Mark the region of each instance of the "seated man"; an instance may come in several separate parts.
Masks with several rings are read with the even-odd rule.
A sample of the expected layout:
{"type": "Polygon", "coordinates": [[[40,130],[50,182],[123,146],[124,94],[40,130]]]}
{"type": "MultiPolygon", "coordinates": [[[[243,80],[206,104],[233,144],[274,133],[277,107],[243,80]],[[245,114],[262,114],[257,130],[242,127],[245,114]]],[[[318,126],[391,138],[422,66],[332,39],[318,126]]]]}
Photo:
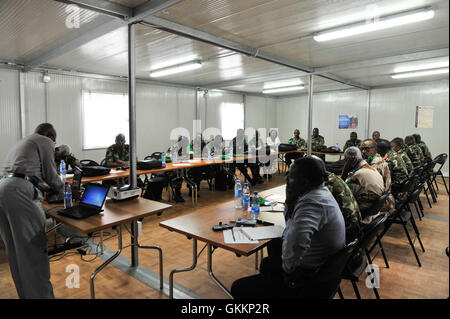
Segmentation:
{"type": "Polygon", "coordinates": [[[286,226],[281,239],[271,241],[269,249],[269,256],[262,261],[260,274],[238,279],[232,284],[231,293],[234,298],[279,298],[283,299],[307,297],[309,292],[308,286],[314,279],[314,272],[320,268],[329,257],[345,247],[345,224],[337,203],[330,192],[324,185],[324,173],[323,166],[318,164],[316,160],[309,157],[298,159],[291,165],[287,179],[285,209],[284,214],[286,222],[286,226]],[[286,281],[295,282],[295,287],[289,286],[286,281]]]}
{"type": "Polygon", "coordinates": [[[410,177],[413,175],[414,171],[414,167],[409,157],[406,152],[407,147],[404,143],[403,139],[399,137],[395,137],[390,143],[391,145],[391,149],[394,151],[401,157],[405,164],[408,172],[408,176],[410,177]]]}
{"type": "MultiPolygon", "coordinates": [[[[174,156],[176,156],[178,160],[189,160],[189,153],[188,149],[189,145],[189,139],[184,136],[179,136],[179,137],[176,143],[169,147],[166,153],[166,157],[170,158],[174,163],[174,156]]],[[[185,202],[181,194],[181,190],[183,179],[182,177],[178,175],[176,171],[168,171],[167,175],[170,181],[170,185],[174,192],[174,198],[175,202],[185,202]]]]}
{"type": "MultiPolygon", "coordinates": [[[[265,153],[265,145],[263,141],[260,137],[259,131],[257,129],[255,132],[255,136],[250,140],[248,144],[249,146],[249,153],[255,155],[264,155],[265,153]]],[[[248,167],[249,166],[252,173],[253,179],[255,179],[257,183],[264,183],[263,179],[260,174],[260,165],[264,165],[258,160],[256,160],[256,163],[248,163],[248,167]]],[[[266,165],[270,164],[263,160],[263,163],[266,165]]]]}
{"type": "MultiPolygon", "coordinates": [[[[300,133],[298,129],[295,129],[294,132],[294,137],[293,137],[288,140],[288,144],[295,145],[296,145],[297,149],[306,150],[307,146],[306,141],[302,138],[300,137],[300,133]]],[[[289,153],[285,155],[285,161],[288,168],[291,164],[293,160],[303,157],[303,153],[289,153]]]]}
{"type": "Polygon", "coordinates": [[[380,133],[379,131],[374,131],[372,134],[372,138],[374,142],[375,140],[375,144],[380,138],[380,133]]]}
{"type": "Polygon", "coordinates": [[[408,193],[406,192],[399,193],[398,190],[402,185],[408,181],[409,177],[408,171],[405,163],[399,154],[392,150],[388,141],[384,140],[380,140],[377,144],[377,149],[379,153],[383,158],[388,165],[391,173],[392,189],[392,193],[396,201],[397,209],[407,198],[408,193]]]}
{"type": "Polygon", "coordinates": [[[420,134],[413,134],[414,140],[415,138],[416,145],[418,145],[422,151],[424,158],[426,162],[431,162],[433,159],[428,147],[427,146],[424,141],[421,140],[421,138],[420,134]]]}
{"type": "Polygon", "coordinates": [[[248,173],[247,169],[249,165],[247,160],[243,160],[242,156],[246,153],[248,153],[248,145],[245,136],[245,131],[242,129],[237,129],[237,135],[230,142],[230,149],[233,149],[233,154],[237,155],[235,156],[236,163],[230,164],[230,169],[234,174],[236,166],[239,170],[251,184],[251,185],[255,186],[257,183],[257,179],[252,178],[248,173]]]}
{"type": "Polygon", "coordinates": [[[76,159],[73,153],[71,153],[71,147],[67,145],[63,144],[55,148],[55,161],[58,173],[60,170],[61,159],[62,161],[63,159],[66,165],[66,170],[69,171],[69,166],[73,171],[74,167],[81,167],[80,160],[76,159]]]}
{"type": "Polygon", "coordinates": [[[110,168],[123,167],[129,167],[130,162],[130,152],[129,145],[125,143],[125,136],[122,134],[118,134],[115,139],[115,144],[114,144],[107,148],[105,159],[106,163],[106,167],[110,168]]]}
{"type": "Polygon", "coordinates": [[[350,137],[350,139],[346,141],[345,145],[344,146],[343,151],[345,151],[348,147],[353,146],[360,147],[361,143],[361,140],[357,138],[357,133],[355,132],[351,132],[350,137]]]}
{"type": "Polygon", "coordinates": [[[410,158],[415,170],[416,170],[422,167],[422,166],[425,162],[425,158],[422,151],[418,145],[417,147],[414,137],[411,135],[405,137],[405,141],[406,147],[405,145],[406,152],[409,158],[410,158]]]}
{"type": "Polygon", "coordinates": [[[318,128],[314,128],[313,131],[313,135],[311,138],[311,147],[312,151],[321,151],[325,143],[324,138],[320,135],[319,134],[319,130],[318,128]]]}
{"type": "MultiPolygon", "coordinates": [[[[198,167],[188,168],[187,174],[188,178],[196,185],[198,193],[200,190],[200,186],[204,173],[208,172],[209,169],[208,166],[202,166],[198,167]]],[[[193,158],[201,158],[203,155],[203,151],[206,145],[204,141],[201,133],[197,133],[196,137],[191,141],[189,147],[189,151],[193,153],[193,158]]],[[[192,190],[193,189],[189,188],[189,196],[192,196],[192,190]]],[[[200,197],[199,193],[197,197],[200,197]]]]}
{"type": "Polygon", "coordinates": [[[368,215],[367,213],[370,207],[374,204],[376,200],[384,194],[385,190],[383,179],[377,170],[369,165],[362,157],[361,151],[355,147],[349,147],[344,154],[345,164],[342,176],[342,178],[348,185],[358,203],[360,209],[362,220],[361,222],[365,225],[369,224],[374,219],[380,214],[368,215]]]}

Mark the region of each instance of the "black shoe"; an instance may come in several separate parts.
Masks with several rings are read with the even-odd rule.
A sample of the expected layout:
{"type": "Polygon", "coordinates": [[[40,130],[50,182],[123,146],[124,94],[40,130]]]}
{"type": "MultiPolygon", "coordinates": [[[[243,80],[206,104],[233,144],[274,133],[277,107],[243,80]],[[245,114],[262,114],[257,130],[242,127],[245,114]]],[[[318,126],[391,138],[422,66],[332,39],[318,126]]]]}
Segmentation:
{"type": "Polygon", "coordinates": [[[185,202],[185,201],[181,195],[182,194],[175,194],[174,197],[174,201],[177,202],[185,202]]]}

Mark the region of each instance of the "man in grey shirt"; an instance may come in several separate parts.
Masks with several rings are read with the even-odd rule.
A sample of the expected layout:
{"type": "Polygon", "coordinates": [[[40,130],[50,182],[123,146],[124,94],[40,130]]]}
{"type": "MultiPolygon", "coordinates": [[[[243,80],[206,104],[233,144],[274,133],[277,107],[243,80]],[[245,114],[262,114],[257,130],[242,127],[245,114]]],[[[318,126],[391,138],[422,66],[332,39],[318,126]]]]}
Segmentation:
{"type": "Polygon", "coordinates": [[[286,192],[285,213],[286,227],[280,240],[272,240],[268,247],[269,257],[265,258],[261,265],[261,274],[239,279],[232,284],[231,293],[235,298],[298,298],[302,296],[307,282],[312,278],[314,274],[327,259],[345,247],[345,223],[338,205],[333,196],[324,185],[324,176],[323,167],[317,160],[310,157],[298,159],[291,165],[287,179],[286,192]],[[295,277],[296,287],[290,287],[286,282],[295,277]]]}
{"type": "Polygon", "coordinates": [[[56,131],[50,123],[43,123],[36,128],[35,133],[23,139],[14,146],[7,155],[3,173],[5,178],[0,179],[0,234],[5,245],[11,272],[19,298],[54,298],[52,285],[50,281],[50,270],[48,258],[45,228],[45,214],[41,206],[42,192],[36,187],[44,182],[55,191],[60,191],[63,185],[56,171],[54,145],[56,138],[56,131]]]}

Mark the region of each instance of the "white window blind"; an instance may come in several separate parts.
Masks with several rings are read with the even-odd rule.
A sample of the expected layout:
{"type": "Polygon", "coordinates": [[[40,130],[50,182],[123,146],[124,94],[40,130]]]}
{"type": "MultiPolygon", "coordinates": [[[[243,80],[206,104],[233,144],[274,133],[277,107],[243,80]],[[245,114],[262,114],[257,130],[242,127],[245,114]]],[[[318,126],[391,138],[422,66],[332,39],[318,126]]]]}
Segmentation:
{"type": "Polygon", "coordinates": [[[222,134],[224,140],[229,140],[233,139],[236,135],[237,129],[244,129],[244,109],[242,103],[222,103],[220,106],[220,114],[222,134]]]}

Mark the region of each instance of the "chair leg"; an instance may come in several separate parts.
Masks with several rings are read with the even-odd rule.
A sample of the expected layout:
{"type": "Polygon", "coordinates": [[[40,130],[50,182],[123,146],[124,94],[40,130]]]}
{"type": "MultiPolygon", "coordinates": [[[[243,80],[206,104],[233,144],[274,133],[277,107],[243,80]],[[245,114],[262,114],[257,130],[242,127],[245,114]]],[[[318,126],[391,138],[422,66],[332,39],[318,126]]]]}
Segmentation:
{"type": "MultiPolygon", "coordinates": [[[[420,221],[421,220],[422,220],[421,216],[420,211],[415,201],[414,204],[413,202],[416,211],[420,221]]],[[[412,213],[412,210],[411,211],[412,213]]]]}
{"type": "Polygon", "coordinates": [[[426,183],[428,187],[428,188],[430,191],[430,193],[432,197],[433,202],[435,203],[437,202],[437,198],[436,193],[432,184],[429,179],[428,179],[426,183]]]}
{"type": "Polygon", "coordinates": [[[437,191],[438,193],[439,189],[438,184],[436,178],[437,180],[436,175],[434,175],[433,178],[433,180],[436,186],[437,191]]]}
{"type": "Polygon", "coordinates": [[[423,214],[422,215],[423,218],[424,214],[424,208],[422,203],[420,197],[417,198],[417,203],[420,209],[419,213],[423,214]]]}
{"type": "Polygon", "coordinates": [[[382,245],[381,240],[377,234],[377,241],[381,251],[386,267],[386,268],[390,268],[389,265],[384,249],[382,245]]]}
{"type": "Polygon", "coordinates": [[[412,249],[419,266],[420,268],[421,266],[420,260],[416,251],[413,243],[410,236],[406,226],[406,224],[402,219],[402,225],[403,227],[407,237],[410,245],[412,249]]]}
{"type": "MultiPolygon", "coordinates": [[[[428,193],[426,189],[424,189],[424,193],[426,196],[426,198],[430,208],[432,208],[432,206],[428,196],[428,193]]],[[[434,196],[432,196],[433,201],[434,200],[434,196]]],[[[432,193],[431,189],[430,192],[431,193],[432,193]]]]}
{"type": "Polygon", "coordinates": [[[340,286],[339,286],[337,291],[340,298],[340,299],[344,299],[344,297],[340,288],[340,286]]]}
{"type": "Polygon", "coordinates": [[[444,184],[446,190],[448,195],[449,195],[449,190],[447,186],[443,175],[441,171],[440,174],[440,175],[444,184]]]}
{"type": "Polygon", "coordinates": [[[425,252],[425,251],[424,247],[420,238],[420,234],[416,224],[413,217],[412,219],[411,217],[411,223],[413,227],[416,234],[418,240],[420,244],[422,251],[425,252]]]}
{"type": "Polygon", "coordinates": [[[374,295],[375,293],[376,299],[378,299],[379,301],[380,297],[378,293],[377,288],[373,287],[374,295]]]}
{"type": "Polygon", "coordinates": [[[356,296],[358,298],[356,299],[361,299],[361,298],[357,285],[355,281],[351,280],[352,285],[356,296]]]}

